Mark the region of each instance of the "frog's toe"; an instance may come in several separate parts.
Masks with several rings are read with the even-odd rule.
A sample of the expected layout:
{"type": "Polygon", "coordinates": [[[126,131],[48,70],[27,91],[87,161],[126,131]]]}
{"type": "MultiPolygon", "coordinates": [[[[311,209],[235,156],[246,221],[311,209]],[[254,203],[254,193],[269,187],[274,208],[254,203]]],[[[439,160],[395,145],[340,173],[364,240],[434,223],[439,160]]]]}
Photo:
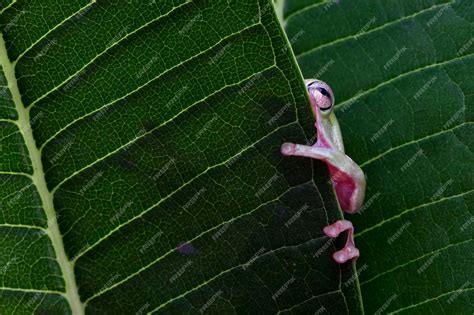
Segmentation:
{"type": "Polygon", "coordinates": [[[283,143],[281,147],[281,153],[286,156],[294,155],[296,148],[296,144],[287,142],[285,143],[283,143]]]}
{"type": "Polygon", "coordinates": [[[351,222],[347,220],[339,220],[334,223],[325,227],[323,230],[326,235],[333,238],[339,236],[339,234],[346,230],[353,231],[353,226],[351,222]]]}
{"type": "Polygon", "coordinates": [[[359,251],[355,246],[351,245],[346,245],[344,248],[338,251],[333,254],[333,257],[335,261],[341,264],[346,262],[349,260],[353,259],[357,259],[359,256],[359,251]]]}
{"type": "Polygon", "coordinates": [[[332,238],[334,238],[338,236],[340,232],[338,228],[337,228],[332,225],[328,226],[326,226],[323,230],[324,233],[328,236],[332,238]]]}

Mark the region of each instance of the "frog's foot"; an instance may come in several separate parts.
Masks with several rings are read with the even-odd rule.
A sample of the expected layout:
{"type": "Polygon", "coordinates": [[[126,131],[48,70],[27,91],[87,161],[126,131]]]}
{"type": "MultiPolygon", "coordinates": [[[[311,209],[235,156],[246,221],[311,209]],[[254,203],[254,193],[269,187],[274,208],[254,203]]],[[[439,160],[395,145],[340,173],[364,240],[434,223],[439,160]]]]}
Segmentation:
{"type": "Polygon", "coordinates": [[[355,247],[354,240],[354,228],[351,222],[347,220],[338,220],[333,224],[325,227],[323,230],[326,235],[332,238],[335,238],[339,236],[339,234],[347,230],[348,231],[347,240],[344,248],[334,253],[333,256],[334,260],[339,263],[344,263],[351,259],[357,259],[359,256],[359,250],[355,247]]]}

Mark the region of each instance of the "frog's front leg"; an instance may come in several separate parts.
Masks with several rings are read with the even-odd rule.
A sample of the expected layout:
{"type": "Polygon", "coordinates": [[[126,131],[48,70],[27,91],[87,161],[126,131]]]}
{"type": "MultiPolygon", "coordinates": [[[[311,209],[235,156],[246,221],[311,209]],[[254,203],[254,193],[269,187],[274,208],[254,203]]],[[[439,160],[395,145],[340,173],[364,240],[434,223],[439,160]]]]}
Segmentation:
{"type": "Polygon", "coordinates": [[[331,149],[315,146],[311,146],[286,142],[282,144],[281,149],[281,153],[286,156],[298,156],[307,157],[320,160],[327,162],[333,158],[333,150],[331,149]]]}

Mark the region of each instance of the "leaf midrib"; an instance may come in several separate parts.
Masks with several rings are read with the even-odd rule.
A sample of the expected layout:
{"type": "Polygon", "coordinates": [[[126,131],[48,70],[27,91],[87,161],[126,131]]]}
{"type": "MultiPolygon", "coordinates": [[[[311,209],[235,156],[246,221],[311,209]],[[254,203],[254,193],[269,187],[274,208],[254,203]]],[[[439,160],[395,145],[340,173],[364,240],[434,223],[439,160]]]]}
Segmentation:
{"type": "Polygon", "coordinates": [[[84,314],[84,307],[80,299],[74,273],[74,269],[66,254],[61,234],[59,228],[53,202],[53,197],[46,184],[40,152],[37,147],[34,139],[30,122],[30,117],[29,108],[24,107],[19,90],[15,73],[15,68],[8,58],[5,42],[2,33],[0,33],[0,65],[2,66],[9,89],[18,115],[18,120],[14,122],[18,127],[27,147],[33,170],[31,177],[33,183],[37,189],[39,195],[47,218],[48,225],[46,229],[46,234],[50,239],[55,252],[56,258],[62,273],[65,284],[65,292],[62,294],[69,304],[71,308],[72,313],[80,315],[84,314]]]}

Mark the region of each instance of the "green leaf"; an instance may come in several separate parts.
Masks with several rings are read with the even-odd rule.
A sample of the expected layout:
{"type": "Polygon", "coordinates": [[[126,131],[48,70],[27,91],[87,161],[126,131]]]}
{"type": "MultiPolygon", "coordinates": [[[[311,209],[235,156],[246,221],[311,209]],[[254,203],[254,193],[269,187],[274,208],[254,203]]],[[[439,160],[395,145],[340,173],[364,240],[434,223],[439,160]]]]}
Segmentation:
{"type": "Polygon", "coordinates": [[[340,122],[348,155],[361,165],[367,176],[366,203],[360,215],[346,216],[355,223],[357,247],[362,251],[358,263],[364,308],[366,313],[453,314],[471,314],[474,310],[472,302],[474,295],[474,247],[473,186],[474,182],[473,127],[474,84],[472,78],[474,63],[474,3],[470,1],[427,0],[423,1],[402,0],[392,1],[305,1],[304,5],[296,1],[287,1],[284,21],[288,38],[291,43],[304,77],[317,77],[331,84],[336,96],[336,114],[340,122]]]}
{"type": "Polygon", "coordinates": [[[319,311],[358,313],[360,297],[354,265],[339,266],[330,259],[336,246],[323,235],[321,228],[341,217],[323,164],[304,159],[283,158],[279,151],[281,143],[288,140],[306,142],[314,135],[313,123],[302,79],[270,1],[75,1],[13,1],[0,1],[0,66],[1,93],[0,104],[0,280],[0,314],[120,314],[167,313],[264,313],[319,311]]]}

